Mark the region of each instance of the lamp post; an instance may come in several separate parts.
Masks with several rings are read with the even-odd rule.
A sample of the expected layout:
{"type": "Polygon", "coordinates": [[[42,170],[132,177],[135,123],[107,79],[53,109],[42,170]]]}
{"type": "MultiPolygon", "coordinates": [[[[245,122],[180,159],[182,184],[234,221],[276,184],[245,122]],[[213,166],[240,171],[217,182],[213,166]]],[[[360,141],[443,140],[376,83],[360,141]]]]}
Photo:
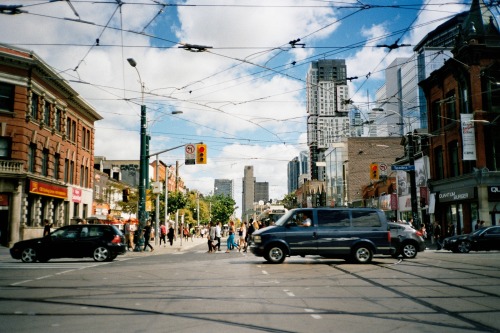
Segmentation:
{"type": "Polygon", "coordinates": [[[145,197],[146,191],[145,187],[147,180],[147,171],[148,165],[146,148],[147,142],[147,136],[146,131],[147,127],[146,116],[146,107],[144,104],[144,84],[137,68],[137,64],[133,58],[128,58],[127,60],[130,65],[135,68],[138,75],[141,86],[141,118],[140,141],[140,159],[139,182],[139,190],[138,213],[139,221],[138,232],[139,240],[136,244],[135,251],[140,251],[143,244],[142,231],[146,223],[145,197]]]}

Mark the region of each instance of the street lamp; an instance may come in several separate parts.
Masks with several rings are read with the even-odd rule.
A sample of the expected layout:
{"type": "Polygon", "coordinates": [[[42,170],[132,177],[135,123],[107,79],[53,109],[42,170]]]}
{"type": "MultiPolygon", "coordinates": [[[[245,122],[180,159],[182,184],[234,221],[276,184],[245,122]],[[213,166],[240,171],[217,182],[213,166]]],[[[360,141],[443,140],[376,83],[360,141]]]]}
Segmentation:
{"type": "MultiPolygon", "coordinates": [[[[145,196],[146,192],[147,172],[148,165],[147,154],[147,136],[146,131],[147,127],[146,116],[146,107],[144,104],[144,85],[137,67],[136,61],[132,58],[128,58],[127,60],[130,65],[135,68],[138,75],[141,86],[141,118],[140,141],[140,159],[139,182],[139,194],[138,211],[139,223],[138,230],[139,240],[136,244],[135,251],[141,251],[141,247],[143,244],[142,231],[146,223],[145,196]]],[[[146,235],[147,238],[150,235],[146,235]]]]}

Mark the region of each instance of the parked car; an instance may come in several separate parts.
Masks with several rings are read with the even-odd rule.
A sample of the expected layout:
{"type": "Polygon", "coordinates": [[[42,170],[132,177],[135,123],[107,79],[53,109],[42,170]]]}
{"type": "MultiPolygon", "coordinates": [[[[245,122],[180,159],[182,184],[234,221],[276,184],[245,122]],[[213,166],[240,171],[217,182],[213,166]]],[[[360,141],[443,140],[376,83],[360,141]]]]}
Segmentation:
{"type": "Polygon", "coordinates": [[[52,232],[46,237],[20,241],[14,244],[10,251],[12,258],[16,259],[20,259],[24,262],[46,262],[51,259],[56,258],[77,258],[90,257],[99,262],[114,260],[118,255],[126,253],[126,245],[124,236],[114,225],[97,225],[83,224],[81,225],[72,225],[64,226],[52,232]]]}
{"type": "Polygon", "coordinates": [[[500,226],[490,226],[481,228],[469,234],[463,235],[458,235],[446,238],[443,241],[443,248],[451,251],[455,253],[467,253],[471,251],[496,250],[500,250],[500,226]]]}
{"type": "Polygon", "coordinates": [[[394,257],[398,257],[401,255],[405,258],[415,258],[418,252],[424,251],[426,247],[425,241],[421,232],[416,230],[409,225],[398,223],[390,222],[388,223],[391,234],[391,243],[395,250],[394,257]]]}
{"type": "Polygon", "coordinates": [[[298,208],[287,212],[273,225],[253,232],[249,250],[256,256],[263,256],[269,263],[282,263],[286,256],[294,256],[317,255],[327,258],[342,258],[358,263],[369,263],[372,259],[374,254],[392,254],[391,237],[384,214],[381,210],[366,208],[312,208],[308,209],[298,208]]]}

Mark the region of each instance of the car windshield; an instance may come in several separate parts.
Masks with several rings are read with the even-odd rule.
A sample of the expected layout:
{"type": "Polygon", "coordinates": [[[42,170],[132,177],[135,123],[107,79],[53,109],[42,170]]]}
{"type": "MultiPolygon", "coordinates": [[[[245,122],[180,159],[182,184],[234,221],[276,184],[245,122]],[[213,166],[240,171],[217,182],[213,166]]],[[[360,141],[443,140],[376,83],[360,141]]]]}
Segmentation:
{"type": "Polygon", "coordinates": [[[282,226],[288,221],[291,215],[293,215],[294,211],[292,210],[287,212],[276,221],[275,225],[282,226]]]}

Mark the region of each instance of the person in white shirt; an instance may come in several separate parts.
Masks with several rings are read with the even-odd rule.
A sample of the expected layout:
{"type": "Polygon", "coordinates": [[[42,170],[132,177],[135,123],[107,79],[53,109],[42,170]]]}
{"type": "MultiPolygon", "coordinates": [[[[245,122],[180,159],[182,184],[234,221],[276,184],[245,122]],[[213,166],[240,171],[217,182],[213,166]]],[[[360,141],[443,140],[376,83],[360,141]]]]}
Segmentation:
{"type": "Polygon", "coordinates": [[[217,243],[216,242],[217,251],[220,251],[221,235],[221,222],[217,222],[215,228],[215,240],[217,243]]]}

